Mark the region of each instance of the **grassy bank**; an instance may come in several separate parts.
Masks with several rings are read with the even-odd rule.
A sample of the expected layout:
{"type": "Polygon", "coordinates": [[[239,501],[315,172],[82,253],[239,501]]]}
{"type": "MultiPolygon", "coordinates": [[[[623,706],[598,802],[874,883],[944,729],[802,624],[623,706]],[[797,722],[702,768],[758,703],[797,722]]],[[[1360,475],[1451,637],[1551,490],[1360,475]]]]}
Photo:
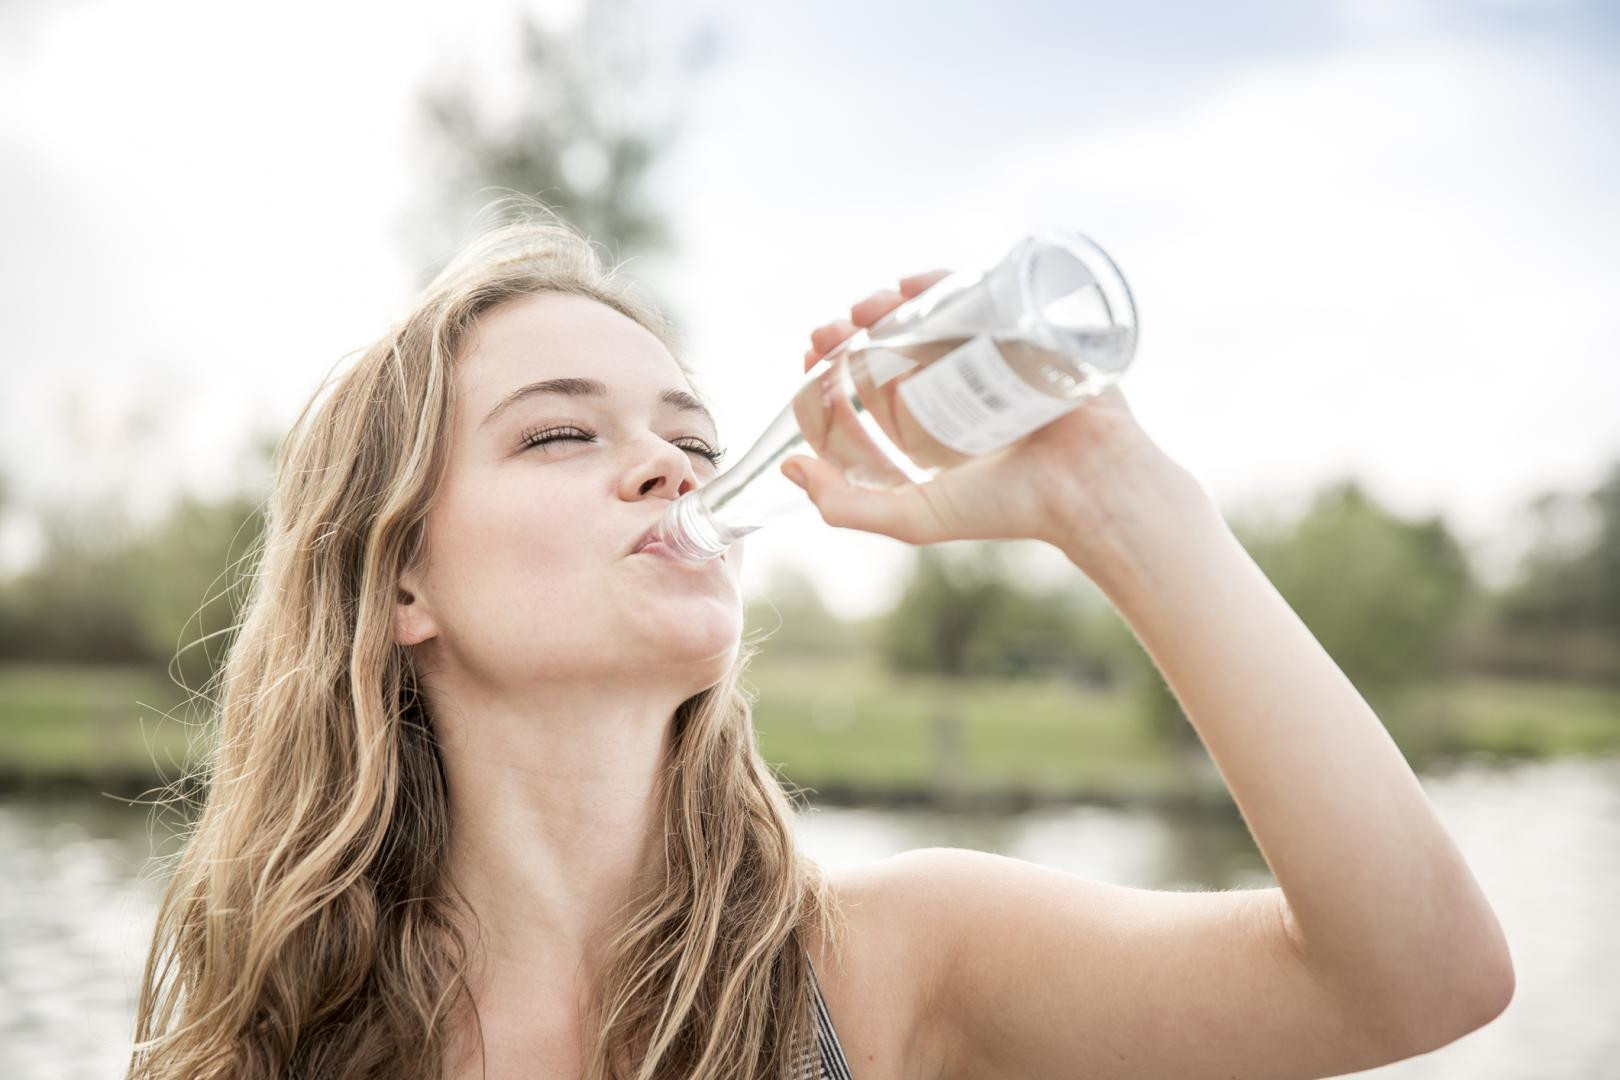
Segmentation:
{"type": "Polygon", "coordinates": [[[882,792],[891,797],[930,791],[940,782],[934,763],[950,751],[939,746],[935,717],[954,713],[960,725],[959,752],[966,770],[961,785],[969,792],[1020,792],[1035,797],[1151,798],[1195,782],[1134,718],[1129,700],[1119,694],[1094,692],[1055,680],[975,680],[959,683],[933,678],[893,676],[859,659],[809,662],[763,661],[753,669],[750,682],[757,691],[755,720],[762,756],[795,783],[841,795],[852,790],[882,792]]]}
{"type": "MultiPolygon", "coordinates": [[[[941,793],[940,760],[960,760],[960,791],[1002,801],[1090,798],[1112,801],[1220,800],[1222,791],[1211,770],[1189,767],[1151,738],[1122,694],[1095,692],[1054,680],[975,680],[961,684],[893,676],[858,658],[808,661],[760,658],[749,677],[762,756],[787,779],[830,801],[929,801],[941,793]],[[960,738],[942,745],[936,718],[944,711],[958,717],[960,738]]],[[[130,668],[0,665],[0,784],[12,788],[49,784],[133,793],[178,776],[189,756],[207,740],[183,694],[160,673],[130,668]]],[[[1416,766],[1466,756],[1508,758],[1620,752],[1620,690],[1533,681],[1472,678],[1427,688],[1383,719],[1416,766]]]]}
{"type": "Polygon", "coordinates": [[[0,774],[13,783],[34,779],[67,780],[82,776],[87,782],[176,773],[190,755],[198,730],[180,707],[186,695],[162,674],[146,668],[113,666],[0,664],[0,774]]]}

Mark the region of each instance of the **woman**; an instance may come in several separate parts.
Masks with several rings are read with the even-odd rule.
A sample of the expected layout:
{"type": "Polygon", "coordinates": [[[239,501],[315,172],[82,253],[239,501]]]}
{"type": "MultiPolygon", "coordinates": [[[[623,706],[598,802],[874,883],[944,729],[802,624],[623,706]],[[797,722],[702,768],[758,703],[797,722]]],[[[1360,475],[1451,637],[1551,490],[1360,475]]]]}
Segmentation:
{"type": "MultiPolygon", "coordinates": [[[[1036,537],[1058,546],[1114,601],[1166,676],[1221,770],[1282,888],[1200,895],[1119,888],[987,853],[926,848],[834,874],[806,859],[794,843],[792,803],[757,754],[742,675],[754,648],[741,640],[740,544],[720,560],[690,566],[637,548],[669,503],[718,474],[718,434],[664,321],[598,265],[592,248],[560,223],[536,218],[493,229],[449,264],[402,323],[308,405],[281,449],[261,560],[217,689],[220,729],[207,800],[163,900],[141,995],[131,1077],[893,1078],[1334,1075],[1425,1052],[1489,1021],[1512,996],[1512,965],[1494,914],[1378,719],[1248,558],[1197,483],[1146,436],[1115,389],[1005,452],[896,492],[855,488],[815,458],[790,459],[826,521],[922,544],[962,538],[1036,537]]],[[[871,296],[814,334],[805,365],[938,278],[937,272],[871,296]]]]}

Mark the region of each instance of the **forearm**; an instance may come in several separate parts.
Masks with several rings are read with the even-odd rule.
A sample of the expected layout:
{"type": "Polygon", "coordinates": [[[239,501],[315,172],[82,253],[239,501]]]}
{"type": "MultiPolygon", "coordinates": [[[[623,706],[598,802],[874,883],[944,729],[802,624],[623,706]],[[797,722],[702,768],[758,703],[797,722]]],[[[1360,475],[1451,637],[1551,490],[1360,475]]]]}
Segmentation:
{"type": "Polygon", "coordinates": [[[1222,776],[1283,892],[1294,941],[1312,966],[1369,1008],[1485,1009],[1511,989],[1511,967],[1504,938],[1493,912],[1404,758],[1370,707],[1232,534],[1211,500],[1178,466],[1115,514],[1108,558],[1098,558],[1096,536],[1065,550],[1102,588],[1163,673],[1222,776]]]}

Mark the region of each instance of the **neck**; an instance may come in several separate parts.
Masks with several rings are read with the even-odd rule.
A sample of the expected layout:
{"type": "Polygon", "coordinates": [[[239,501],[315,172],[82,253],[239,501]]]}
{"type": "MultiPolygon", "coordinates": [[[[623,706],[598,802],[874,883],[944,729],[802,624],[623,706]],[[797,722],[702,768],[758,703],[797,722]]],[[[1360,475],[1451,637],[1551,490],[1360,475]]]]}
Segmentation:
{"type": "Polygon", "coordinates": [[[659,777],[668,757],[675,706],[667,696],[614,697],[595,686],[572,693],[538,692],[519,705],[489,702],[434,712],[444,758],[451,805],[450,874],[477,918],[476,944],[493,973],[504,967],[521,972],[533,991],[554,993],[590,984],[603,932],[660,864],[661,848],[651,842],[662,835],[659,777]]]}

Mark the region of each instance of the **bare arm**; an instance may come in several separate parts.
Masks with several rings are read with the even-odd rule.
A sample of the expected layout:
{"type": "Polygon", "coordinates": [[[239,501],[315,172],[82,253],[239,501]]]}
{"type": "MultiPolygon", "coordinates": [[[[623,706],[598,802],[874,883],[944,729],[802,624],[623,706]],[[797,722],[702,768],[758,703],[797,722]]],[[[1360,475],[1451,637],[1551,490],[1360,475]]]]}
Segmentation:
{"type": "Polygon", "coordinates": [[[1314,970],[1398,1030],[1430,1039],[1436,1031],[1460,1035],[1506,1007],[1514,981],[1509,951],[1498,920],[1407,763],[1372,709],[1246,552],[1201,488],[1177,466],[1144,471],[1133,488],[1140,496],[1115,505],[1112,556],[1099,560],[1095,543],[1085,544],[1084,564],[1161,670],[1226,783],[1286,899],[1286,924],[1301,955],[1314,970]]]}
{"type": "MultiPolygon", "coordinates": [[[[808,491],[827,522],[924,544],[956,539],[1037,538],[1056,545],[1101,587],[1159,667],[1219,770],[1281,888],[1189,894],[1124,888],[985,853],[935,847],[894,856],[871,869],[871,894],[907,943],[917,1046],[934,1048],[913,1076],[1304,1078],[1344,1074],[1435,1049],[1488,1022],[1505,1008],[1515,988],[1510,954],[1495,915],[1401,754],[1372,710],[1238,542],[1199,483],[1146,436],[1116,385],[999,453],[976,458],[922,484],[879,490],[850,484],[830,463],[796,456],[782,468],[808,491]]],[[[808,362],[936,277],[922,274],[852,307],[851,317],[814,331],[808,362]]]]}

